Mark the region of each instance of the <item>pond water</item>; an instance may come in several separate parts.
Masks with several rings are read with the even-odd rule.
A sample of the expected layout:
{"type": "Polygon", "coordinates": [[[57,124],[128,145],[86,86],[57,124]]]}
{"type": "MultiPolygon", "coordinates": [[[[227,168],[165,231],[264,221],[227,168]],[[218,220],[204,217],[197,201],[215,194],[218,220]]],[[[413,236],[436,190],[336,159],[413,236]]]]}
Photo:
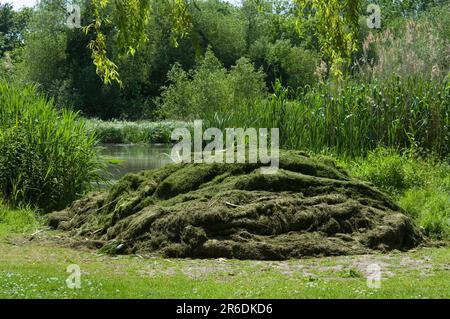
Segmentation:
{"type": "Polygon", "coordinates": [[[111,175],[112,182],[116,181],[128,173],[136,173],[148,169],[159,168],[172,162],[170,157],[172,145],[161,144],[151,145],[146,144],[144,145],[117,145],[102,145],[99,149],[100,154],[114,160],[120,161],[118,163],[109,165],[108,170],[111,175]]]}

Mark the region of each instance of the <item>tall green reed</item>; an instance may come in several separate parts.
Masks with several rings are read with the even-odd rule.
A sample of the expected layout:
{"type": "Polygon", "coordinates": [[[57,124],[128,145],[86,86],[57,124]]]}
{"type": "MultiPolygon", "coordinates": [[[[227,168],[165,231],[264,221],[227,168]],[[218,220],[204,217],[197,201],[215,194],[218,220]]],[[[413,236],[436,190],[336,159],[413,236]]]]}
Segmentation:
{"type": "Polygon", "coordinates": [[[0,195],[11,205],[32,204],[45,211],[63,208],[72,201],[91,189],[93,182],[102,180],[102,172],[105,165],[95,150],[96,140],[95,134],[89,133],[83,120],[75,113],[67,110],[57,111],[53,103],[37,93],[34,87],[27,87],[19,88],[0,81],[0,195]]]}
{"type": "Polygon", "coordinates": [[[274,93],[270,98],[258,100],[243,104],[225,112],[205,115],[210,126],[227,127],[279,127],[282,146],[287,148],[306,149],[316,152],[329,151],[349,157],[364,156],[369,151],[379,146],[392,147],[398,149],[419,149],[444,157],[448,155],[450,150],[450,87],[448,81],[430,81],[415,77],[402,78],[394,76],[386,81],[375,80],[365,83],[360,83],[350,80],[338,86],[326,84],[306,89],[297,95],[295,100],[288,100],[289,92],[277,82],[274,87],[274,93]]]}

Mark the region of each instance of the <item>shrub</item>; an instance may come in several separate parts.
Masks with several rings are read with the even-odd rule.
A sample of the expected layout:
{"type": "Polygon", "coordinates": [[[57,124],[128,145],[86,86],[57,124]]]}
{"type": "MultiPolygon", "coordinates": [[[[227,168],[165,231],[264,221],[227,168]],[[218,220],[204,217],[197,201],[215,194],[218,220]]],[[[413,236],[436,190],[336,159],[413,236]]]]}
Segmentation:
{"type": "Polygon", "coordinates": [[[316,53],[306,50],[302,47],[294,46],[290,41],[285,39],[276,41],[273,44],[269,38],[263,37],[252,44],[249,51],[249,56],[258,66],[262,66],[267,76],[268,85],[278,79],[285,85],[294,90],[308,86],[314,85],[318,79],[316,72],[317,67],[319,63],[319,59],[316,53]]]}
{"type": "Polygon", "coordinates": [[[264,97],[265,86],[263,73],[255,70],[253,66],[246,58],[242,58],[237,61],[236,66],[232,67],[229,71],[224,68],[219,61],[209,49],[204,58],[193,71],[186,72],[177,63],[169,73],[168,77],[171,84],[163,89],[161,97],[158,101],[159,111],[163,118],[188,119],[204,118],[205,113],[226,112],[244,103],[264,97]]]}
{"type": "Polygon", "coordinates": [[[52,100],[49,101],[37,93],[34,87],[19,88],[0,82],[0,195],[10,204],[14,206],[24,203],[34,205],[45,211],[64,208],[68,204],[92,188],[92,182],[101,180],[101,170],[104,166],[95,149],[96,142],[95,134],[88,132],[83,121],[73,112],[65,110],[58,112],[55,108],[52,100]]]}

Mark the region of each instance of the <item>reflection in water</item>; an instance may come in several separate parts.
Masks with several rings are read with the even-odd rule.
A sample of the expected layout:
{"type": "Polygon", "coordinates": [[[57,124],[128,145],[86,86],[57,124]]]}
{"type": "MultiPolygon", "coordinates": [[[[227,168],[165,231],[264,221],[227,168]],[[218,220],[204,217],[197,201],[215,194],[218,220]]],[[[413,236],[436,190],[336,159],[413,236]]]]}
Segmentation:
{"type": "Polygon", "coordinates": [[[103,145],[99,150],[100,154],[121,162],[118,164],[113,164],[109,166],[108,170],[111,175],[112,180],[118,180],[126,174],[139,172],[148,169],[159,168],[171,162],[170,155],[172,146],[163,144],[159,145],[117,145],[103,145]]]}

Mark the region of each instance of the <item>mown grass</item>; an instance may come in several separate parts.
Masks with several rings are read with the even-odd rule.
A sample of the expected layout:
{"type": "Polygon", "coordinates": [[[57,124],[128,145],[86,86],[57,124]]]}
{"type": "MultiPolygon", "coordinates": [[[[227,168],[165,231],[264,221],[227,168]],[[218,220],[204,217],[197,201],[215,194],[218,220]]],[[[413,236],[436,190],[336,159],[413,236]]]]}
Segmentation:
{"type": "Polygon", "coordinates": [[[127,256],[113,257],[36,243],[13,245],[0,241],[2,256],[0,263],[0,298],[446,298],[450,297],[450,283],[448,279],[448,262],[450,255],[450,248],[424,248],[410,253],[394,253],[387,255],[333,257],[275,262],[224,260],[205,260],[146,258],[127,256]],[[368,288],[365,274],[368,264],[377,263],[382,267],[382,280],[380,289],[368,288]],[[69,275],[66,270],[70,264],[78,264],[81,269],[81,289],[69,289],[65,283],[69,275]]]}

